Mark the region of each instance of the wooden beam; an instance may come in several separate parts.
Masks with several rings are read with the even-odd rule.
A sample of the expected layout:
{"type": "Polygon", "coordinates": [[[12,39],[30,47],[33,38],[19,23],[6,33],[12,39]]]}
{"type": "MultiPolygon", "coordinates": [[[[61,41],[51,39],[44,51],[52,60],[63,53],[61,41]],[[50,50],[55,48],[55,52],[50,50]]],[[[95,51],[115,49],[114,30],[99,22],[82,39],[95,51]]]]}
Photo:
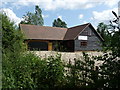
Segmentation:
{"type": "Polygon", "coordinates": [[[28,42],[50,42],[47,40],[25,40],[28,42]]]}

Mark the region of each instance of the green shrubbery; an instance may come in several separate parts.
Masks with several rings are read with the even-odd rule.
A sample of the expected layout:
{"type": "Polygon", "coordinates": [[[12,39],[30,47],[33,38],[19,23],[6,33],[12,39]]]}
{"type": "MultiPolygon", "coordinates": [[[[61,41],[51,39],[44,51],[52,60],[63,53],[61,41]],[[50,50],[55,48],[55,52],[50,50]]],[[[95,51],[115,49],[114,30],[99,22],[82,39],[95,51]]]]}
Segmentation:
{"type": "Polygon", "coordinates": [[[30,89],[39,88],[46,88],[57,87],[61,87],[63,83],[62,81],[64,77],[64,69],[63,65],[61,61],[60,55],[56,55],[56,57],[51,56],[47,58],[42,59],[39,57],[27,51],[26,50],[26,45],[22,42],[24,41],[22,33],[18,30],[16,28],[14,25],[14,23],[9,20],[6,15],[1,15],[2,19],[2,29],[3,35],[2,40],[3,38],[2,44],[3,42],[2,51],[2,58],[3,56],[2,65],[3,69],[2,78],[2,87],[5,88],[32,88],[30,89]]]}
{"type": "Polygon", "coordinates": [[[17,59],[11,58],[8,57],[4,58],[3,63],[3,88],[32,88],[30,89],[39,88],[46,88],[57,87],[62,85],[62,81],[64,77],[63,72],[64,68],[63,70],[62,62],[60,60],[60,56],[58,55],[55,57],[51,57],[53,56],[44,59],[40,59],[40,57],[38,57],[31,53],[27,53],[29,54],[24,54],[17,56],[17,59]]]}
{"type": "Polygon", "coordinates": [[[116,55],[111,54],[113,53],[108,53],[108,54],[106,53],[102,56],[96,57],[98,56],[91,57],[87,54],[83,53],[83,58],[79,59],[75,59],[74,62],[75,60],[74,64],[67,64],[66,68],[67,66],[69,71],[67,74],[67,82],[66,87],[79,88],[94,88],[98,89],[111,88],[120,88],[120,76],[119,78],[120,74],[120,58],[116,57],[116,55]],[[101,64],[97,66],[95,66],[95,62],[98,62],[96,61],[101,61],[101,64]]]}

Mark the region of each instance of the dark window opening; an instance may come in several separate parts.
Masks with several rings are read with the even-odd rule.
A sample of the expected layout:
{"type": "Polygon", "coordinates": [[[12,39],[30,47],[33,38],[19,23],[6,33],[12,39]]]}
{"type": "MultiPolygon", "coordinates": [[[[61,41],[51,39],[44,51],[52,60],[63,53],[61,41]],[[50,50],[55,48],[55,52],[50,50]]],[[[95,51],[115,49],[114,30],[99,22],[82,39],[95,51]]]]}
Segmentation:
{"type": "Polygon", "coordinates": [[[87,41],[81,41],[80,45],[83,46],[87,46],[87,41]]]}
{"type": "Polygon", "coordinates": [[[28,48],[31,50],[48,50],[48,46],[47,42],[29,42],[28,44],[28,48]]]}

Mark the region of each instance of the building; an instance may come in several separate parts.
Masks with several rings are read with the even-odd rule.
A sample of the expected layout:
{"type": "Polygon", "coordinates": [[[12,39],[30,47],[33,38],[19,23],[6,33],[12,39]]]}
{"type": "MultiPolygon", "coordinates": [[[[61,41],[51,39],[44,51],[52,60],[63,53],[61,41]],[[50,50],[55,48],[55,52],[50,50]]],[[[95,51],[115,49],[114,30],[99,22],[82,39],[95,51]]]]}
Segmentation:
{"type": "Polygon", "coordinates": [[[31,25],[25,24],[20,24],[20,28],[23,33],[24,33],[25,37],[25,41],[27,44],[29,49],[32,50],[46,50],[50,51],[54,50],[65,51],[89,51],[100,50],[102,49],[101,44],[102,46],[103,39],[90,23],[89,23],[69,28],[67,28],[52,27],[44,26],[31,25]]]}

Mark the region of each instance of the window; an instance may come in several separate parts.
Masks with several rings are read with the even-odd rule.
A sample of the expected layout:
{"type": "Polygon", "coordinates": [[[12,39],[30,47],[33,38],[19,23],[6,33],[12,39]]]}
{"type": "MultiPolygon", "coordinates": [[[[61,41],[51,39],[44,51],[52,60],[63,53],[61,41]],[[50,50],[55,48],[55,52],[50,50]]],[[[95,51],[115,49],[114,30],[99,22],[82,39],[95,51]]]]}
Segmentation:
{"type": "Polygon", "coordinates": [[[83,46],[87,46],[87,41],[81,41],[80,45],[83,46]]]}

